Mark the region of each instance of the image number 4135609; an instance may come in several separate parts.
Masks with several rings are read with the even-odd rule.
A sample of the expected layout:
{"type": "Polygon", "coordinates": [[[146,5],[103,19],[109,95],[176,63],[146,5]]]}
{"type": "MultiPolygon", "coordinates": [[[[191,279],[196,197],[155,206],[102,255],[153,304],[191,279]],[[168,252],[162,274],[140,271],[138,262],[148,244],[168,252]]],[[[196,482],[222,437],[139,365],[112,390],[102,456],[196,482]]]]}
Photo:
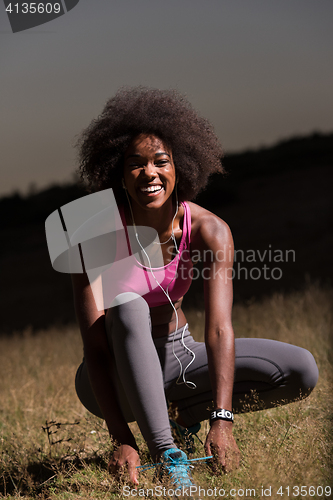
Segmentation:
{"type": "Polygon", "coordinates": [[[49,22],[65,14],[74,8],[79,2],[79,0],[64,0],[64,2],[51,0],[45,1],[30,2],[22,1],[11,2],[7,0],[4,0],[5,10],[7,13],[8,17],[13,33],[23,31],[49,22]]]}

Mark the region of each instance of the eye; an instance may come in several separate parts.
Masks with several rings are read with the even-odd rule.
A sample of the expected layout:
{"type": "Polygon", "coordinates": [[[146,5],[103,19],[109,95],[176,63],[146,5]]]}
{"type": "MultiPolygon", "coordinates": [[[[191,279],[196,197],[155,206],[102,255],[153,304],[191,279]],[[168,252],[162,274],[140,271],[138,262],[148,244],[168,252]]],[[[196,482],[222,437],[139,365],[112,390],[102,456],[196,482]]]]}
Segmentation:
{"type": "Polygon", "coordinates": [[[159,166],[163,166],[169,163],[169,160],[167,159],[160,159],[162,160],[157,160],[155,163],[155,165],[159,166]]]}
{"type": "Polygon", "coordinates": [[[130,162],[132,163],[128,164],[128,168],[131,170],[138,168],[142,167],[141,166],[141,164],[137,162],[130,162]]]}

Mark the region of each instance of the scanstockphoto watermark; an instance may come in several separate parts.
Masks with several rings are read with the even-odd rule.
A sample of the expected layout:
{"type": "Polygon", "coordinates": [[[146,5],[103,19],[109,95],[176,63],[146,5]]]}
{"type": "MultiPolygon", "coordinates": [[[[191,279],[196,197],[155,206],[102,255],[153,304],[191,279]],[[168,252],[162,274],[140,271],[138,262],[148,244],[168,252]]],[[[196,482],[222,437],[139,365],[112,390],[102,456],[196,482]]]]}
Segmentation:
{"type": "Polygon", "coordinates": [[[146,488],[134,489],[129,486],[124,486],[122,492],[124,497],[181,497],[183,498],[197,496],[201,498],[207,497],[224,498],[240,496],[245,496],[245,498],[254,497],[256,496],[256,489],[238,489],[234,488],[230,490],[226,490],[218,487],[210,488],[204,488],[200,486],[193,485],[188,487],[174,488],[170,488],[159,485],[153,488],[146,488]]]}
{"type": "Polygon", "coordinates": [[[159,485],[153,488],[143,488],[135,489],[127,485],[123,487],[123,496],[126,497],[180,497],[184,498],[188,497],[205,498],[209,497],[218,498],[264,498],[282,498],[286,495],[286,498],[295,497],[300,497],[308,498],[312,497],[321,498],[326,498],[331,497],[332,490],[330,486],[322,485],[317,486],[309,485],[278,486],[276,487],[266,485],[255,488],[244,488],[240,487],[227,489],[217,487],[211,488],[204,488],[200,486],[192,485],[192,486],[175,489],[164,487],[159,485]]]}
{"type": "Polygon", "coordinates": [[[202,251],[194,250],[189,258],[189,254],[182,254],[178,272],[182,279],[186,279],[186,276],[190,276],[194,280],[201,278],[205,280],[216,279],[221,279],[225,281],[236,279],[255,280],[263,279],[266,280],[280,280],[284,274],[281,265],[285,263],[295,262],[296,258],[295,250],[291,249],[286,250],[274,249],[270,243],[268,248],[262,250],[248,249],[247,250],[237,249],[233,252],[231,245],[225,245],[214,253],[211,249],[202,251]],[[203,265],[199,267],[194,267],[189,270],[186,264],[190,257],[194,265],[199,262],[203,265]],[[231,263],[233,258],[233,266],[221,266],[221,263],[231,263]]]}

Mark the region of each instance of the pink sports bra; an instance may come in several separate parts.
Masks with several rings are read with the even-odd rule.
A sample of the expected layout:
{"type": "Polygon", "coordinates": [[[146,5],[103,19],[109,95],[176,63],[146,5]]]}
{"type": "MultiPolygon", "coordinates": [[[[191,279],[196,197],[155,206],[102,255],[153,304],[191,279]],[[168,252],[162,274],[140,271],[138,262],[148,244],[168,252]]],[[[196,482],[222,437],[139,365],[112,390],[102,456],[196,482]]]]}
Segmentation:
{"type": "MultiPolygon", "coordinates": [[[[152,268],[154,276],[153,277],[150,268],[142,265],[137,261],[137,265],[131,270],[131,274],[126,276],[126,289],[134,291],[142,296],[147,302],[150,308],[170,303],[167,297],[160,287],[168,291],[171,301],[175,302],[185,295],[191,285],[192,279],[192,270],[193,265],[190,256],[191,216],[190,208],[186,202],[181,202],[184,209],[183,231],[179,247],[179,252],[169,263],[162,267],[152,268]],[[156,280],[161,285],[157,285],[156,280]]],[[[119,211],[125,229],[129,254],[132,255],[128,235],[123,209],[121,208],[119,211]]]]}

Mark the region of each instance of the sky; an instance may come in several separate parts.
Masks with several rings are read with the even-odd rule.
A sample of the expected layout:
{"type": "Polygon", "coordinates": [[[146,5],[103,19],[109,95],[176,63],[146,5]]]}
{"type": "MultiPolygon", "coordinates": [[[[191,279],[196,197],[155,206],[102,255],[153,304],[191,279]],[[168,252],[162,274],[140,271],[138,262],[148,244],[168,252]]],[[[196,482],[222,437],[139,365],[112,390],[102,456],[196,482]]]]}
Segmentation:
{"type": "Polygon", "coordinates": [[[227,153],[271,145],[282,139],[318,132],[333,132],[333,2],[328,0],[116,0],[80,0],[76,7],[64,15],[46,24],[13,34],[2,1],[0,5],[0,148],[1,154],[0,197],[18,191],[24,194],[51,184],[72,181],[76,165],[76,151],[73,146],[79,133],[100,113],[106,101],[123,85],[142,85],[164,89],[175,88],[186,95],[202,116],[210,120],[227,153]]]}

